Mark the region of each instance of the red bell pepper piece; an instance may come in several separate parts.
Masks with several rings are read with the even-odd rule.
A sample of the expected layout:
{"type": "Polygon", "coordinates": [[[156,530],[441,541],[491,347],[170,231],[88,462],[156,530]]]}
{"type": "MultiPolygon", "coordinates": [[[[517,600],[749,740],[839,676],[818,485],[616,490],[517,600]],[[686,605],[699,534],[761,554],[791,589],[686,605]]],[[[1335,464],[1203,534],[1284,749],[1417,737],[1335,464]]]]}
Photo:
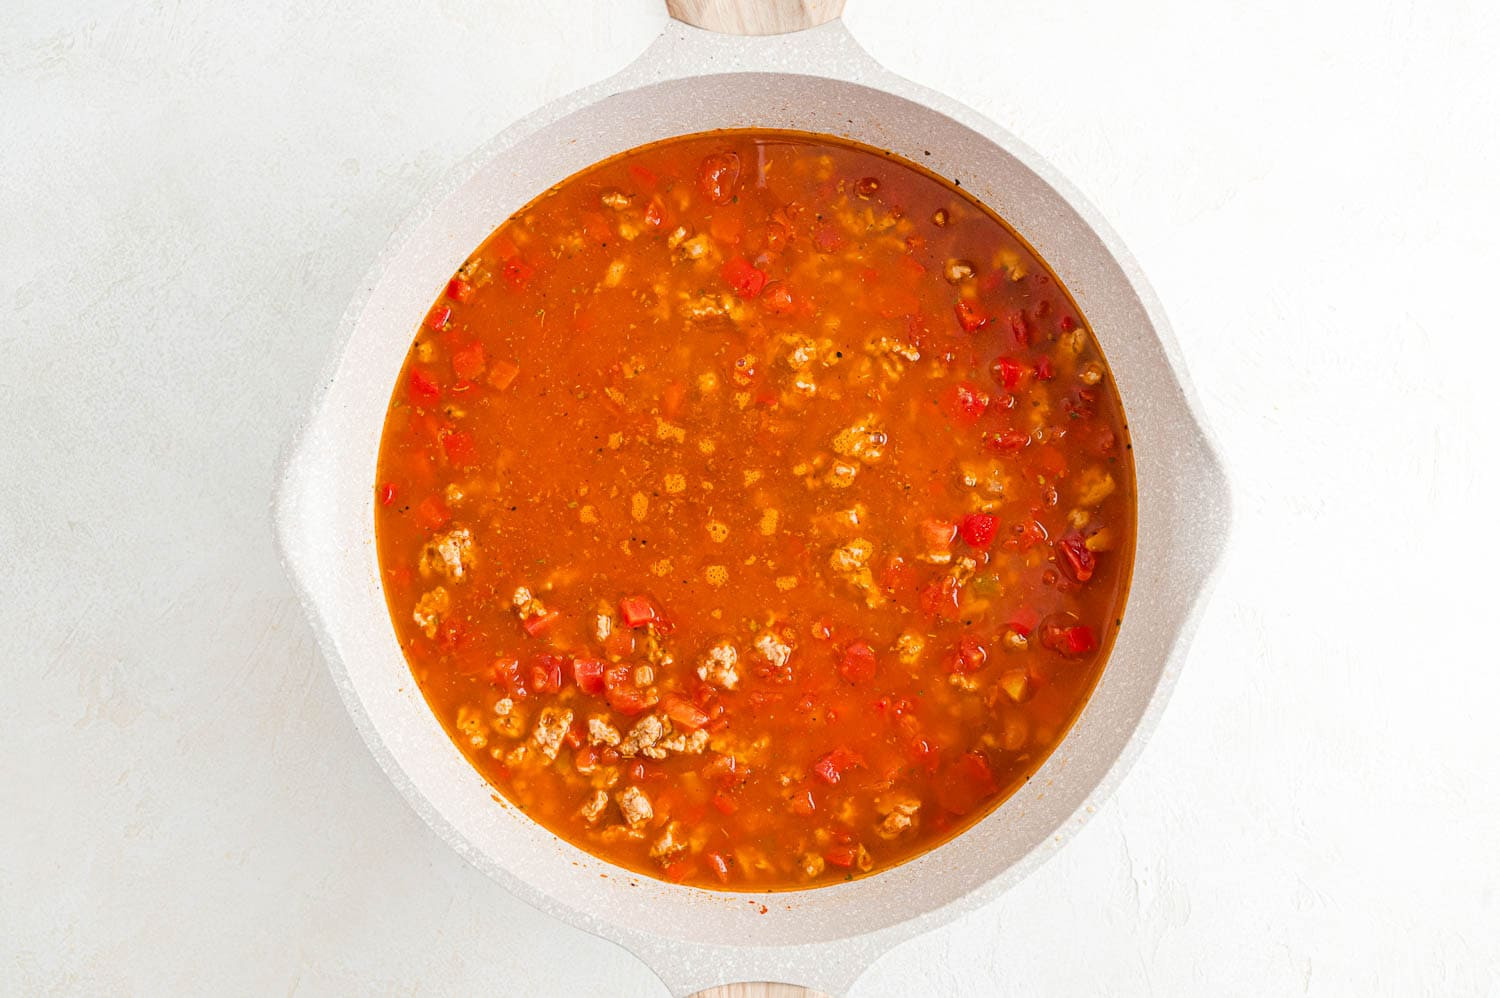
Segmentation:
{"type": "Polygon", "coordinates": [[[950,418],[954,423],[964,426],[972,426],[983,416],[990,404],[991,400],[988,394],[981,391],[970,382],[961,382],[948,388],[943,395],[943,404],[950,418]]]}
{"type": "Polygon", "coordinates": [[[419,502],[414,511],[416,520],[420,526],[430,530],[435,530],[444,526],[451,517],[451,513],[438,495],[430,495],[419,502]]]}
{"type": "Polygon", "coordinates": [[[1059,563],[1073,580],[1081,584],[1089,581],[1094,573],[1097,561],[1094,553],[1088,549],[1082,537],[1074,535],[1057,539],[1054,546],[1061,556],[1059,563]]]}
{"type": "Polygon", "coordinates": [[[708,714],[684,698],[674,695],[668,695],[662,698],[661,704],[663,711],[674,723],[686,728],[697,730],[708,723],[710,719],[708,714]]]}
{"type": "Polygon", "coordinates": [[[595,659],[575,659],[573,661],[573,670],[574,680],[579,689],[585,694],[597,696],[605,693],[605,662],[595,659]]]}
{"type": "Polygon", "coordinates": [[[657,621],[657,612],[649,598],[640,595],[622,597],[619,602],[619,607],[623,620],[628,627],[635,628],[642,627],[657,621]]]}
{"type": "Polygon", "coordinates": [[[965,333],[974,333],[987,324],[990,320],[967,301],[961,300],[954,305],[954,312],[960,326],[965,333]]]}
{"type": "Polygon", "coordinates": [[[862,767],[864,763],[863,757],[849,749],[841,746],[824,755],[814,763],[812,769],[814,773],[830,785],[838,784],[844,773],[851,769],[862,767]]]}
{"type": "Polygon", "coordinates": [[[844,650],[838,668],[839,672],[847,682],[858,684],[872,679],[877,672],[877,659],[873,649],[866,641],[857,641],[848,645],[844,650]]]}
{"type": "Polygon", "coordinates": [[[721,271],[721,276],[741,298],[752,298],[758,296],[766,285],[767,275],[742,256],[736,256],[729,259],[724,265],[721,271]]]}
{"type": "Polygon", "coordinates": [[[522,625],[527,634],[534,637],[544,633],[554,625],[561,616],[560,611],[550,611],[543,614],[532,616],[522,621],[522,625]]]}
{"type": "Polygon", "coordinates": [[[453,351],[450,358],[450,363],[455,374],[458,378],[468,380],[476,380],[485,369],[485,352],[482,344],[477,341],[473,341],[453,351]]]}
{"type": "Polygon", "coordinates": [[[468,303],[473,295],[474,288],[468,281],[460,277],[453,277],[448,284],[445,293],[448,298],[461,303],[468,303]]]}
{"type": "Polygon", "coordinates": [[[433,378],[426,372],[420,368],[412,367],[408,375],[408,391],[412,401],[419,403],[426,403],[438,400],[441,396],[441,389],[433,378]]]}
{"type": "Polygon", "coordinates": [[[1024,374],[1024,367],[1020,362],[1012,358],[1003,356],[997,358],[992,364],[991,371],[995,380],[1009,391],[1013,391],[1019,384],[1024,374]]]}
{"type": "Polygon", "coordinates": [[[967,545],[979,549],[987,549],[993,541],[998,528],[998,520],[994,515],[986,513],[967,514],[959,523],[959,534],[967,545]]]}

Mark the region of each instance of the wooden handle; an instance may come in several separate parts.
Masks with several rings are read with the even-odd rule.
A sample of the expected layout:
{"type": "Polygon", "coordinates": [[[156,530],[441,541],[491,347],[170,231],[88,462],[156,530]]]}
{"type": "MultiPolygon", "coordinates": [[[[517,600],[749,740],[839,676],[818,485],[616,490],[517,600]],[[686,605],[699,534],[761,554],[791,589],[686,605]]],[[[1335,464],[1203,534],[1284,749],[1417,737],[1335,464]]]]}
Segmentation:
{"type": "Polygon", "coordinates": [[[817,26],[840,17],[845,0],[666,0],[667,9],[672,18],[707,30],[739,35],[769,35],[787,33],[817,26]]]}
{"type": "Polygon", "coordinates": [[[691,998],[830,998],[823,993],[795,985],[776,983],[737,983],[722,985],[699,992],[691,998]]]}

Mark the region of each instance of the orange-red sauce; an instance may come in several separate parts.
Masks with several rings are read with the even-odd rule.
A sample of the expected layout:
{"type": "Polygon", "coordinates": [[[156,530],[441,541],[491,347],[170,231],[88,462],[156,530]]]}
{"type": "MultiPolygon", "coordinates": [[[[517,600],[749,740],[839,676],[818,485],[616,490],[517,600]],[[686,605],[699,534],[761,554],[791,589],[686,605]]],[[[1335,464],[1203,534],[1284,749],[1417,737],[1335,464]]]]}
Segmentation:
{"type": "Polygon", "coordinates": [[[1134,478],[1123,414],[1103,357],[1078,309],[1041,260],[998,219],[954,187],[897,158],[825,136],[734,130],[690,136],[634,150],[564,180],[508,220],[463,264],[420,328],[389,407],[375,488],[378,550],[393,621],[417,682],[454,741],[500,793],[560,836],[621,866],[676,881],[751,891],[817,885],[888,867],[938,844],[1010,795],[1057,745],[1098,679],[1126,597],[1134,538],[1134,478]]]}

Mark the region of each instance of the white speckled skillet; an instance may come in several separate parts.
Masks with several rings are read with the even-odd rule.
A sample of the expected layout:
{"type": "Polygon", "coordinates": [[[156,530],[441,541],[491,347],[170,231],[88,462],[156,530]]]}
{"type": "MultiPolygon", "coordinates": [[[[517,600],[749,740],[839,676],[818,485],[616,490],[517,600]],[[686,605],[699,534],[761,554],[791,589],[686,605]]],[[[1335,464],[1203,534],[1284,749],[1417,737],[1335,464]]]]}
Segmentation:
{"type": "Polygon", "coordinates": [[[676,996],[736,980],[793,982],[841,995],[872,960],[895,944],[993,899],[1056,851],[1121,779],[1165,704],[1229,529],[1229,498],[1224,473],[1204,430],[1164,316],[1135,264],[1096,212],[1040,159],[999,127],[955,102],[895,76],[870,59],[835,18],[843,0],[775,0],[673,0],[672,13],[700,24],[754,30],[807,28],[769,38],[716,33],[674,21],[640,58],[612,78],[550,104],[501,133],[434,192],[392,239],[342,321],[339,356],[288,453],[275,517],[284,560],[310,616],[338,687],[361,733],[391,780],[444,840],[513,893],[562,920],[621,944],[648,963],[676,996]],[[645,879],[584,853],[490,796],[491,789],[455,748],[415,687],[387,616],[373,541],[373,479],[386,404],[416,326],[451,273],[501,221],[547,186],[615,153],[674,135],[744,125],[837,134],[890,150],[960,182],[1012,224],[1055,269],[1091,322],[1116,376],[1130,425],[1139,478],[1139,535],[1131,600],[1109,665],[1078,723],[1027,786],[968,832],[911,862],[863,880],[792,893],[760,895],[717,893],[645,879]]]}

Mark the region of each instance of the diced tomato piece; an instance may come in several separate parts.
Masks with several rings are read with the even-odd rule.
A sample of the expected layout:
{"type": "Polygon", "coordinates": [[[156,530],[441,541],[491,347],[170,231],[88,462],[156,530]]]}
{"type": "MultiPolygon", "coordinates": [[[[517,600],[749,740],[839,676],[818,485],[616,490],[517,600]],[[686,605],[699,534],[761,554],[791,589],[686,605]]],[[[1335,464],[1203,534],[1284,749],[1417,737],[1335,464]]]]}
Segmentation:
{"type": "Polygon", "coordinates": [[[948,620],[957,620],[959,613],[958,597],[959,589],[958,583],[950,576],[944,575],[942,579],[931,583],[921,591],[920,602],[922,611],[931,616],[948,620]]]}
{"type": "Polygon", "coordinates": [[[937,801],[944,810],[956,815],[968,814],[981,802],[995,793],[998,789],[987,760],[980,752],[971,751],[964,754],[943,769],[940,775],[937,790],[937,801]]]}
{"type": "Polygon", "coordinates": [[[581,213],[579,217],[586,235],[596,244],[605,245],[612,239],[614,233],[609,221],[602,212],[590,211],[581,213]]]}
{"type": "Polygon", "coordinates": [[[848,770],[865,766],[863,757],[849,749],[841,746],[824,755],[813,764],[812,769],[815,774],[830,785],[837,784],[848,770]]]}
{"type": "Polygon", "coordinates": [[[979,549],[987,549],[993,541],[998,529],[998,519],[991,513],[974,513],[964,516],[959,525],[959,534],[968,546],[979,549]]]}
{"type": "Polygon", "coordinates": [[[845,236],[841,230],[831,223],[821,223],[814,227],[813,236],[813,243],[819,251],[827,253],[840,249],[846,242],[845,236]]]}
{"type": "Polygon", "coordinates": [[[612,708],[619,713],[629,716],[637,715],[653,705],[653,700],[647,691],[621,688],[607,689],[606,698],[612,708]]]}
{"type": "Polygon", "coordinates": [[[1013,336],[1017,344],[1022,347],[1029,347],[1032,342],[1032,332],[1028,321],[1023,313],[1017,312],[1010,316],[1009,323],[1013,336]]]}
{"type": "Polygon", "coordinates": [[[703,194],[716,204],[726,204],[734,200],[741,169],[739,156],[733,152],[725,152],[711,155],[705,158],[700,166],[699,187],[703,194]]]}
{"type": "Polygon", "coordinates": [[[430,312],[426,320],[426,325],[435,330],[441,330],[447,325],[452,313],[451,307],[445,304],[440,304],[430,312]]]}
{"type": "Polygon", "coordinates": [[[958,322],[963,331],[971,334],[983,327],[989,322],[989,317],[984,315],[967,301],[961,300],[954,305],[954,312],[958,322]]]}
{"type": "Polygon", "coordinates": [[[630,631],[621,629],[611,630],[611,633],[604,643],[606,654],[614,658],[625,658],[634,652],[634,638],[630,631]]]}
{"type": "Polygon", "coordinates": [[[791,290],[784,282],[774,281],[767,284],[764,289],[763,305],[765,309],[775,315],[782,316],[787,315],[795,310],[796,304],[791,290]]]}
{"type": "Polygon", "coordinates": [[[1061,449],[1051,444],[1047,444],[1032,448],[1036,462],[1045,473],[1053,477],[1064,477],[1068,471],[1067,457],[1061,449]]]}
{"type": "Polygon", "coordinates": [[[642,190],[652,190],[657,186],[658,178],[654,172],[643,165],[632,163],[627,167],[627,171],[634,183],[642,190]]]}
{"type": "Polygon", "coordinates": [[[696,729],[702,727],[710,721],[708,714],[683,697],[674,695],[667,695],[661,699],[662,709],[674,723],[690,729],[696,729]]]}
{"type": "Polygon", "coordinates": [[[621,665],[609,667],[605,673],[606,698],[614,710],[627,715],[638,714],[654,704],[649,692],[634,688],[632,677],[632,670],[629,666],[621,665]]]}
{"type": "Polygon", "coordinates": [[[418,524],[426,529],[433,530],[439,529],[448,523],[451,517],[451,513],[440,496],[434,494],[426,497],[418,503],[414,510],[414,515],[418,524]]]}
{"type": "Polygon", "coordinates": [[[786,222],[773,218],[766,227],[764,235],[766,250],[770,253],[779,253],[784,251],[792,238],[792,230],[786,222]]]}
{"type": "Polygon", "coordinates": [[[985,443],[988,448],[1001,454],[1013,454],[1018,453],[1025,448],[1030,439],[1029,434],[1016,430],[1005,430],[985,435],[985,443]]]}
{"type": "Polygon", "coordinates": [[[824,857],[829,864],[847,869],[852,867],[857,854],[854,848],[847,846],[833,846],[825,852],[824,857]]]}
{"type": "Polygon", "coordinates": [[[856,684],[872,679],[877,672],[877,659],[873,649],[866,641],[855,641],[844,649],[838,668],[839,673],[846,681],[856,684]]]}
{"type": "Polygon", "coordinates": [[[1065,333],[1070,332],[1077,328],[1077,320],[1072,316],[1064,313],[1059,319],[1058,325],[1060,330],[1065,333]]]}
{"type": "Polygon", "coordinates": [[[501,274],[508,283],[517,288],[524,287],[535,273],[535,268],[529,265],[517,256],[505,261],[501,268],[501,274]]]}
{"type": "Polygon", "coordinates": [[[1040,620],[1040,615],[1034,608],[1024,607],[1014,610],[1009,616],[1008,627],[1023,637],[1028,637],[1036,627],[1040,620]]]}
{"type": "Polygon", "coordinates": [[[730,871],[730,860],[718,852],[707,852],[705,856],[706,862],[717,880],[721,883],[728,883],[730,871]]]}
{"type": "Polygon", "coordinates": [[[653,197],[644,211],[644,223],[651,228],[661,228],[665,219],[665,209],[659,198],[653,197]]]}
{"type": "Polygon", "coordinates": [[[412,367],[408,374],[408,392],[413,402],[424,403],[436,401],[441,397],[441,391],[435,380],[426,372],[420,368],[412,367]]]}
{"type": "Polygon", "coordinates": [[[573,670],[574,680],[580,691],[586,694],[596,696],[605,693],[605,662],[595,659],[575,659],[573,661],[573,670]]]}
{"type": "Polygon", "coordinates": [[[1062,399],[1062,408],[1068,415],[1070,419],[1090,419],[1097,414],[1097,393],[1088,389],[1079,389],[1062,399]]]}
{"type": "Polygon", "coordinates": [[[634,628],[643,627],[656,621],[658,616],[655,608],[648,597],[640,595],[622,597],[619,602],[619,607],[623,620],[628,627],[634,628]]]}
{"type": "Polygon", "coordinates": [[[1063,634],[1063,647],[1069,654],[1081,654],[1092,650],[1098,646],[1092,629],[1084,624],[1065,628],[1063,634]]]}
{"type": "Polygon", "coordinates": [[[1024,374],[1024,366],[1018,361],[1012,358],[1003,356],[995,359],[990,369],[995,380],[1009,391],[1016,390],[1024,374]]]}
{"type": "Polygon", "coordinates": [[[930,773],[935,771],[941,762],[942,754],[936,744],[930,739],[919,734],[912,739],[908,746],[908,755],[912,761],[930,773]]]}
{"type": "Polygon", "coordinates": [[[711,799],[712,805],[723,814],[728,815],[732,815],[737,811],[738,807],[734,800],[725,794],[721,793],[716,793],[711,799]]]}
{"type": "Polygon", "coordinates": [[[1049,382],[1054,379],[1055,375],[1050,358],[1046,357],[1042,357],[1037,360],[1034,369],[1037,380],[1044,382],[1049,382]]]}
{"type": "Polygon", "coordinates": [[[877,583],[883,591],[892,596],[909,590],[915,585],[917,569],[898,555],[889,558],[877,578],[877,583]]]}
{"type": "Polygon", "coordinates": [[[453,351],[451,355],[451,364],[456,376],[462,379],[472,380],[476,379],[483,373],[485,366],[485,352],[481,343],[474,341],[453,351]]]}
{"type": "Polygon", "coordinates": [[[804,817],[809,816],[816,812],[816,800],[811,790],[804,790],[792,796],[789,801],[789,809],[793,814],[804,817]]]}
{"type": "Polygon", "coordinates": [[[508,659],[496,659],[492,666],[492,683],[516,697],[526,697],[528,693],[521,674],[520,664],[518,660],[512,658],[508,659]]]}
{"type": "Polygon", "coordinates": [[[987,656],[987,652],[983,645],[978,639],[971,637],[964,637],[959,643],[950,661],[951,671],[960,675],[974,673],[984,666],[987,656]]]}
{"type": "Polygon", "coordinates": [[[1095,554],[1087,548],[1083,536],[1074,535],[1057,539],[1053,547],[1061,556],[1059,563],[1073,580],[1079,583],[1086,583],[1092,578],[1096,564],[1095,554]]]}
{"type": "Polygon", "coordinates": [[[441,438],[445,454],[452,464],[462,466],[472,463],[475,447],[473,436],[465,431],[452,429],[442,431],[441,438]]]}
{"type": "Polygon", "coordinates": [[[543,614],[532,616],[522,621],[522,625],[527,634],[534,637],[544,633],[548,630],[560,619],[561,615],[559,611],[550,611],[543,614]]]}
{"type": "Polygon", "coordinates": [[[937,554],[949,549],[958,534],[958,527],[953,521],[933,518],[922,520],[919,526],[919,534],[922,544],[923,551],[929,554],[937,554]]]}
{"type": "Polygon", "coordinates": [[[397,494],[397,486],[393,483],[387,482],[380,485],[377,492],[377,497],[380,504],[388,507],[394,504],[397,494]]]}
{"type": "MultiPolygon", "coordinates": [[[[1021,551],[1028,551],[1037,544],[1046,542],[1049,536],[1044,526],[1034,518],[1016,525],[1018,535],[1013,547],[1021,551]]],[[[1011,542],[1007,541],[1006,547],[1012,546],[1011,542]]]]}
{"type": "Polygon", "coordinates": [[[515,363],[505,360],[495,360],[490,367],[490,372],[486,380],[493,387],[498,390],[503,390],[512,384],[520,372],[520,367],[515,363]]]}
{"type": "Polygon", "coordinates": [[[969,382],[961,382],[949,387],[944,393],[942,398],[944,407],[949,417],[954,423],[965,426],[971,426],[983,416],[990,404],[990,397],[969,382]]]}
{"type": "Polygon", "coordinates": [[[724,265],[721,271],[721,276],[741,298],[753,298],[760,294],[766,283],[767,275],[742,256],[736,256],[729,259],[724,265]]]}
{"type": "Polygon", "coordinates": [[[467,303],[472,299],[474,288],[468,281],[460,277],[454,277],[449,281],[445,293],[447,297],[460,303],[467,303]]]}
{"type": "Polygon", "coordinates": [[[538,693],[556,693],[562,689],[562,669],[563,659],[553,655],[541,655],[533,658],[530,664],[530,672],[531,688],[538,693]]]}
{"type": "Polygon", "coordinates": [[[1093,631],[1089,626],[1073,623],[1070,617],[1048,618],[1042,622],[1038,629],[1041,642],[1045,647],[1065,656],[1077,656],[1093,650],[1097,647],[1097,641],[1093,631]]]}

